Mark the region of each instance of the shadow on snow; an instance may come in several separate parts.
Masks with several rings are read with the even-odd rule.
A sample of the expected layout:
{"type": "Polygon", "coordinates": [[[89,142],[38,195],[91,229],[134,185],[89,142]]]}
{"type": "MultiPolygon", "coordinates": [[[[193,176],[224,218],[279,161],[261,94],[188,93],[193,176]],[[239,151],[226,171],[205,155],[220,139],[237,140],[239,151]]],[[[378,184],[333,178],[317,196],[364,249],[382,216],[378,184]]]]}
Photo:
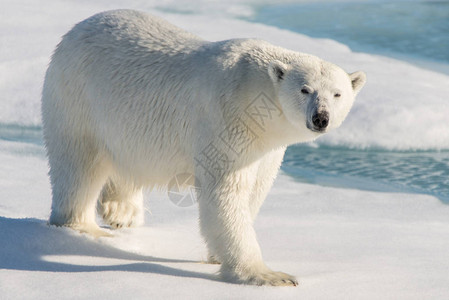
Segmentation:
{"type": "Polygon", "coordinates": [[[104,244],[72,231],[71,229],[48,226],[46,221],[31,218],[19,219],[0,217],[0,239],[1,243],[0,250],[0,269],[52,272],[87,272],[118,271],[151,273],[163,275],[204,279],[219,281],[216,275],[184,270],[163,265],[165,263],[198,263],[198,261],[172,259],[141,255],[120,250],[104,244]],[[93,265],[79,265],[67,263],[47,261],[44,257],[58,256],[69,255],[123,260],[132,262],[123,264],[93,265]]]}

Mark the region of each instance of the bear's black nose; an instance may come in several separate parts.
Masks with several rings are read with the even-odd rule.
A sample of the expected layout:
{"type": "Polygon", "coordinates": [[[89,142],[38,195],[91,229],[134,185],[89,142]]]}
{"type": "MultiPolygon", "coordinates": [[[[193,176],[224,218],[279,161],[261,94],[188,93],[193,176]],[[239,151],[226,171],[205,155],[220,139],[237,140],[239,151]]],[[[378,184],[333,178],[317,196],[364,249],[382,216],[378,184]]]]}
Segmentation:
{"type": "Polygon", "coordinates": [[[316,130],[322,131],[323,130],[328,126],[329,122],[329,116],[328,112],[321,112],[319,113],[315,113],[312,118],[312,122],[316,130]]]}

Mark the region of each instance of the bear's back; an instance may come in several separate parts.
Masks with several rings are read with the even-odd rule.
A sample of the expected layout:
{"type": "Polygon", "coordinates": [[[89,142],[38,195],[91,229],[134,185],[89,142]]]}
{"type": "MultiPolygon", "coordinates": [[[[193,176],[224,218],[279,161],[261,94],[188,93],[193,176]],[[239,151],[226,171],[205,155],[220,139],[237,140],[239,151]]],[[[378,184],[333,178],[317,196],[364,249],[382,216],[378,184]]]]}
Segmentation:
{"type": "Polygon", "coordinates": [[[93,16],[79,23],[65,35],[59,47],[60,48],[67,44],[73,46],[76,40],[76,44],[94,45],[98,48],[105,48],[109,47],[125,49],[129,51],[149,50],[154,51],[170,52],[179,51],[184,48],[189,48],[202,42],[200,38],[169,23],[161,18],[137,11],[131,10],[114,10],[100,13],[93,16]]]}

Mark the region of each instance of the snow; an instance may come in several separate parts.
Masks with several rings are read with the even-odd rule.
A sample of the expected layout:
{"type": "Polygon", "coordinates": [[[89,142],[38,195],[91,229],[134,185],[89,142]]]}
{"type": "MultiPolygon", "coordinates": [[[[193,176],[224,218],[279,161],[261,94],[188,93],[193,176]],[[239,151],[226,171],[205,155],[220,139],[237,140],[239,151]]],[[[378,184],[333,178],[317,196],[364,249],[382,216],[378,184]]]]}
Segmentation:
{"type": "Polygon", "coordinates": [[[50,188],[46,174],[47,166],[44,157],[32,155],[13,155],[1,153],[0,159],[16,169],[1,169],[0,242],[0,288],[3,299],[77,298],[84,299],[162,298],[203,299],[247,298],[270,299],[318,298],[323,299],[445,299],[449,293],[447,282],[449,261],[449,208],[432,196],[370,192],[322,187],[295,182],[284,174],[279,176],[262,209],[255,226],[266,263],[272,268],[296,275],[301,283],[295,288],[255,287],[220,282],[216,276],[219,266],[201,263],[206,257],[206,251],[198,230],[196,207],[180,208],[171,203],[164,192],[147,192],[145,206],[152,211],[146,214],[145,227],[115,231],[113,238],[94,239],[66,228],[59,228],[47,225],[50,203],[50,188]]]}
{"type": "MultiPolygon", "coordinates": [[[[125,6],[118,1],[46,1],[3,0],[0,15],[0,198],[0,294],[2,299],[80,298],[85,299],[161,298],[204,299],[252,298],[265,299],[348,299],[446,299],[449,295],[449,208],[430,195],[373,192],[317,186],[296,182],[285,174],[279,176],[262,209],[255,225],[266,263],[272,268],[296,275],[301,283],[297,288],[252,287],[221,282],[216,277],[219,266],[201,263],[206,257],[206,250],[198,229],[196,207],[180,208],[171,203],[165,192],[149,192],[145,195],[146,221],[142,228],[114,231],[115,237],[95,239],[66,228],[58,228],[47,225],[51,201],[51,193],[47,175],[48,169],[44,150],[39,138],[41,84],[51,53],[62,35],[75,23],[99,11],[125,6]]],[[[209,40],[217,40],[236,37],[259,37],[286,48],[315,54],[343,66],[348,71],[365,70],[368,75],[368,84],[359,96],[356,105],[341,129],[318,141],[323,143],[361,148],[376,147],[391,149],[449,149],[449,106],[445,104],[449,90],[449,76],[417,67],[405,62],[363,53],[353,53],[346,46],[330,40],[315,39],[283,30],[230,18],[239,15],[248,15],[250,7],[241,1],[233,1],[223,14],[211,12],[218,7],[200,0],[196,2],[202,14],[192,15],[195,6],[190,4],[183,14],[171,14],[170,11],[180,11],[192,1],[135,1],[126,2],[127,7],[148,11],[166,18],[172,22],[209,40]]]]}

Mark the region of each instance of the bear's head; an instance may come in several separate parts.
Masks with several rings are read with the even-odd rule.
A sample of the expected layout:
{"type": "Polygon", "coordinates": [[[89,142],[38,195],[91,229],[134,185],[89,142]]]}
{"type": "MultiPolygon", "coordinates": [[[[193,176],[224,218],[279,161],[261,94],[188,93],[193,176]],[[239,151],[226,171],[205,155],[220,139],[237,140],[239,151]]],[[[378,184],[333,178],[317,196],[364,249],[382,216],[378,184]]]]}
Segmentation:
{"type": "Polygon", "coordinates": [[[271,62],[268,67],[268,72],[273,83],[278,96],[279,103],[287,120],[296,128],[302,131],[306,130],[313,132],[315,136],[326,132],[341,125],[352,107],[355,97],[364,85],[366,81],[366,77],[365,73],[359,71],[351,74],[347,73],[339,67],[335,65],[312,56],[306,56],[292,62],[286,63],[276,60],[271,62]]]}

